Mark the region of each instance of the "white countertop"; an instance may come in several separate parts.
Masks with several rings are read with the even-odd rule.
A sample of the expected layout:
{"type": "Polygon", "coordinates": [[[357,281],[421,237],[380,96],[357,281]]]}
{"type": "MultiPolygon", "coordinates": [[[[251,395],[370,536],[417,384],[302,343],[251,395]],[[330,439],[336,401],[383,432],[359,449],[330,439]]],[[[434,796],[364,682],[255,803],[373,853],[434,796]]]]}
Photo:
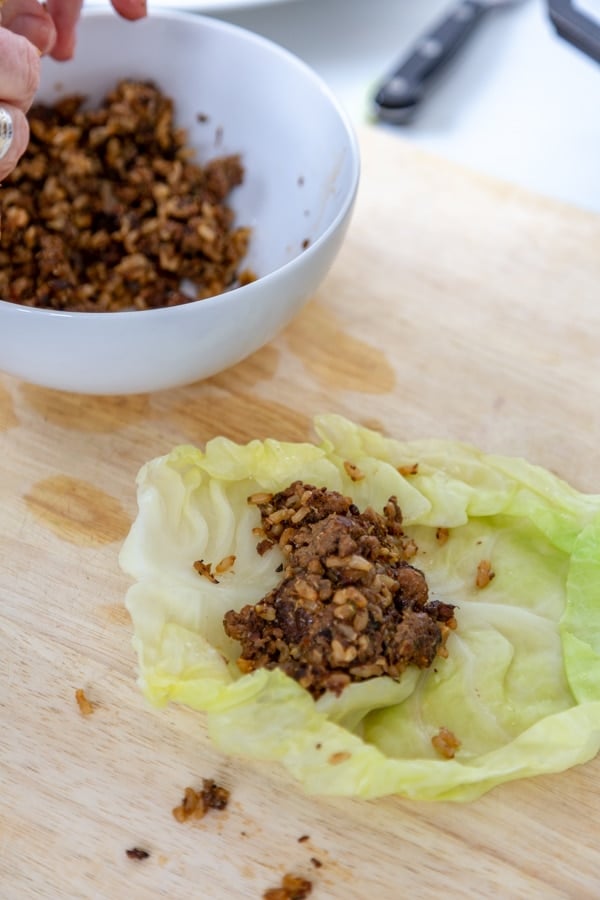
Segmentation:
{"type": "MultiPolygon", "coordinates": [[[[524,0],[489,13],[435,85],[416,120],[407,126],[380,126],[448,158],[575,205],[600,212],[600,66],[554,34],[543,0],[524,0]]],[[[291,0],[254,6],[246,2],[234,9],[227,4],[211,13],[271,38],[309,63],[330,85],[356,124],[367,119],[372,87],[428,26],[452,4],[452,0],[291,0]]]]}

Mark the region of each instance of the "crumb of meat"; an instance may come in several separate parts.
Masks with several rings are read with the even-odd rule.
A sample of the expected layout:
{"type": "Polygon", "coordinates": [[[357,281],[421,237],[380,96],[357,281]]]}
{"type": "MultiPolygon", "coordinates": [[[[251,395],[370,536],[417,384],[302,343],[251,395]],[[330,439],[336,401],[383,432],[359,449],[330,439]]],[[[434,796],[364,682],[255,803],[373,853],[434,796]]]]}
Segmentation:
{"type": "Polygon", "coordinates": [[[126,79],[119,81],[97,108],[88,109],[82,96],[69,96],[50,106],[35,104],[29,112],[30,145],[14,170],[4,181],[0,201],[0,298],[17,304],[70,311],[112,311],[172,306],[219,294],[257,277],[246,268],[241,282],[237,274],[249,246],[250,228],[236,226],[228,199],[231,191],[243,181],[244,169],[239,155],[218,157],[203,164],[194,161],[185,130],[176,128],[174,103],[152,83],[126,79]]]}
{"type": "Polygon", "coordinates": [[[128,858],[138,860],[144,860],[149,858],[150,854],[148,851],[138,847],[134,847],[125,851],[128,858]]]}
{"type": "Polygon", "coordinates": [[[237,278],[238,286],[242,286],[250,284],[258,280],[258,276],[255,271],[247,268],[240,271],[237,278]]]}
{"type": "Polygon", "coordinates": [[[431,742],[435,750],[443,757],[447,759],[454,758],[456,752],[460,747],[460,742],[456,737],[452,731],[442,726],[436,735],[431,738],[431,742]]]}
{"type": "Polygon", "coordinates": [[[215,567],[215,571],[218,575],[231,570],[235,563],[236,559],[236,555],[228,555],[221,560],[215,567]]]}
{"type": "Polygon", "coordinates": [[[321,860],[315,857],[310,857],[310,861],[315,868],[321,868],[323,864],[321,860]]]}
{"type": "Polygon", "coordinates": [[[349,751],[340,751],[332,754],[328,759],[328,763],[332,765],[338,765],[350,759],[352,755],[349,751]]]}
{"type": "Polygon", "coordinates": [[[223,810],[227,807],[230,795],[229,791],[211,779],[203,779],[202,790],[196,790],[190,787],[186,787],[181,804],[172,810],[173,816],[177,821],[182,822],[192,819],[202,819],[209,809],[223,810]]]}
{"type": "Polygon", "coordinates": [[[94,710],[94,705],[87,697],[83,689],[76,689],[75,693],[75,697],[80,713],[84,716],[88,716],[92,714],[94,710]]]}
{"type": "Polygon", "coordinates": [[[245,673],[261,667],[282,669],[317,698],[328,689],[339,695],[349,683],[383,675],[398,679],[410,664],[426,669],[437,655],[443,655],[447,634],[456,624],[453,605],[429,599],[425,575],[406,561],[416,555],[416,544],[403,532],[401,512],[395,497],[390,498],[380,515],[370,508],[360,511],[351,499],[341,494],[297,481],[278,494],[256,494],[249,498],[260,509],[262,526],[257,550],[261,555],[277,544],[286,559],[280,584],[256,604],[225,613],[224,628],[228,636],[242,644],[237,666],[245,673]]]}
{"type": "Polygon", "coordinates": [[[479,562],[477,569],[475,582],[477,588],[482,589],[488,586],[495,576],[495,573],[492,568],[491,562],[487,559],[479,562]]]}
{"type": "Polygon", "coordinates": [[[409,476],[418,474],[418,463],[416,462],[414,463],[401,465],[397,467],[397,471],[404,476],[409,476]]]}
{"type": "Polygon", "coordinates": [[[213,575],[212,570],[212,566],[210,563],[206,563],[202,560],[197,560],[193,562],[193,566],[196,572],[203,577],[207,578],[210,581],[215,584],[219,583],[215,576],[213,575]]]}
{"type": "Polygon", "coordinates": [[[346,460],[343,465],[346,472],[353,482],[359,481],[364,479],[365,477],[364,473],[354,464],[346,460]]]}
{"type": "Polygon", "coordinates": [[[298,843],[302,843],[306,842],[310,840],[310,836],[308,834],[304,834],[298,838],[298,843]]]}
{"type": "Polygon", "coordinates": [[[436,530],[436,535],[435,533],[436,540],[439,546],[443,546],[447,542],[449,538],[449,528],[440,526],[436,530]]]}
{"type": "Polygon", "coordinates": [[[309,896],[312,891],[312,883],[305,878],[288,873],[283,876],[280,887],[268,889],[263,893],[263,900],[304,900],[309,896]]]}

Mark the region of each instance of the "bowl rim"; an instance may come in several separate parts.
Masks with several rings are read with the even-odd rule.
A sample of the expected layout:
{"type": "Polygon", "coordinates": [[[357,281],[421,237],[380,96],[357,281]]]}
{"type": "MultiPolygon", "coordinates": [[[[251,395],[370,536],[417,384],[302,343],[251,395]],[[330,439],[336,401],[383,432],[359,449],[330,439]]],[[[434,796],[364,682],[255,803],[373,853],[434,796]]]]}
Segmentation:
{"type": "MultiPolygon", "coordinates": [[[[37,319],[75,319],[79,321],[101,318],[105,321],[122,322],[126,319],[142,316],[145,320],[151,315],[156,318],[184,315],[186,311],[199,305],[211,307],[216,304],[229,305],[238,299],[240,292],[248,294],[257,290],[257,286],[278,278],[284,273],[292,272],[305,258],[317,254],[321,245],[325,243],[350,212],[355,200],[359,185],[361,170],[360,148],[355,130],[348,113],[326,81],[307,63],[291,51],[274,41],[242,26],[199,13],[183,10],[173,10],[158,6],[153,8],[147,19],[138,21],[156,20],[159,25],[161,20],[177,20],[218,31],[236,33],[244,39],[263,46],[270,52],[281,57],[289,64],[295,67],[316,86],[325,97],[342,124],[350,151],[351,175],[350,189],[333,220],[321,234],[296,256],[265,275],[259,275],[255,281],[227,290],[223,293],[173,306],[138,310],[89,311],[59,310],[30,306],[5,300],[0,297],[0,314],[7,313],[15,315],[33,316],[37,319]]],[[[112,9],[84,8],[81,15],[82,19],[108,19],[117,15],[112,9]]],[[[129,26],[136,24],[122,20],[129,26]]]]}

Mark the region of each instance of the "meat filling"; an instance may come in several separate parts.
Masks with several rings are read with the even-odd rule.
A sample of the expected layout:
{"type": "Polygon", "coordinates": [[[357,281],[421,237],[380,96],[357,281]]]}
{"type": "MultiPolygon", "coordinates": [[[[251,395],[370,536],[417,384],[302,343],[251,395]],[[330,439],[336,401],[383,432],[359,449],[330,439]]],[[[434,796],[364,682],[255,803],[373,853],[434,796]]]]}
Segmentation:
{"type": "Polygon", "coordinates": [[[68,96],[50,106],[35,104],[29,112],[30,144],[14,172],[5,180],[0,198],[0,298],[17,304],[68,311],[104,312],[172,306],[219,294],[256,278],[241,266],[250,241],[250,228],[237,226],[228,196],[244,180],[244,168],[240,156],[223,156],[201,164],[195,160],[185,131],[176,127],[174,102],[153,84],[127,79],[119,81],[98,107],[89,108],[83,96],[68,96]]]}
{"type": "Polygon", "coordinates": [[[453,605],[430,600],[425,575],[406,561],[414,554],[414,542],[403,532],[401,511],[395,497],[390,498],[381,515],[369,507],[361,512],[348,496],[297,481],[276,495],[259,495],[249,498],[261,510],[262,534],[257,549],[261,554],[277,544],[285,557],[281,582],[257,604],[244,606],[239,612],[229,611],[223,620],[227,635],[242,644],[237,666],[245,673],[260,668],[280,668],[318,698],[328,689],[339,695],[348,684],[383,675],[399,679],[408,666],[429,667],[438,654],[444,655],[447,633],[456,626],[453,605]]]}

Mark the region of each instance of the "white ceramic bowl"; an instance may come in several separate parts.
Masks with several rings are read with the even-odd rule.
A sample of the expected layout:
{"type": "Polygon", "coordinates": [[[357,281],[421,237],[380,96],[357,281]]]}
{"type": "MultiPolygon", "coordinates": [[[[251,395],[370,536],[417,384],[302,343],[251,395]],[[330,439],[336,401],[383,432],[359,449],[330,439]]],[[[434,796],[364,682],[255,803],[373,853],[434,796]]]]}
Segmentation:
{"type": "Polygon", "coordinates": [[[135,312],[89,313],[53,312],[0,301],[0,369],[30,382],[61,390],[95,394],[119,394],[154,391],[196,381],[232,366],[272,339],[309,299],[332,265],[348,225],[359,180],[359,156],[355,138],[345,115],[323,82],[303,63],[283,49],[250,32],[210,18],[189,13],[155,12],[145,20],[130,24],[109,10],[85,14],[80,24],[76,57],[66,64],[44,59],[40,100],[47,103],[70,93],[85,93],[94,104],[122,77],[150,79],[175,100],[178,124],[187,129],[190,144],[197,149],[199,162],[228,153],[241,153],[246,172],[244,183],[231,194],[238,224],[252,226],[253,234],[246,264],[260,276],[257,281],[222,295],[177,307],[135,312]]]}

